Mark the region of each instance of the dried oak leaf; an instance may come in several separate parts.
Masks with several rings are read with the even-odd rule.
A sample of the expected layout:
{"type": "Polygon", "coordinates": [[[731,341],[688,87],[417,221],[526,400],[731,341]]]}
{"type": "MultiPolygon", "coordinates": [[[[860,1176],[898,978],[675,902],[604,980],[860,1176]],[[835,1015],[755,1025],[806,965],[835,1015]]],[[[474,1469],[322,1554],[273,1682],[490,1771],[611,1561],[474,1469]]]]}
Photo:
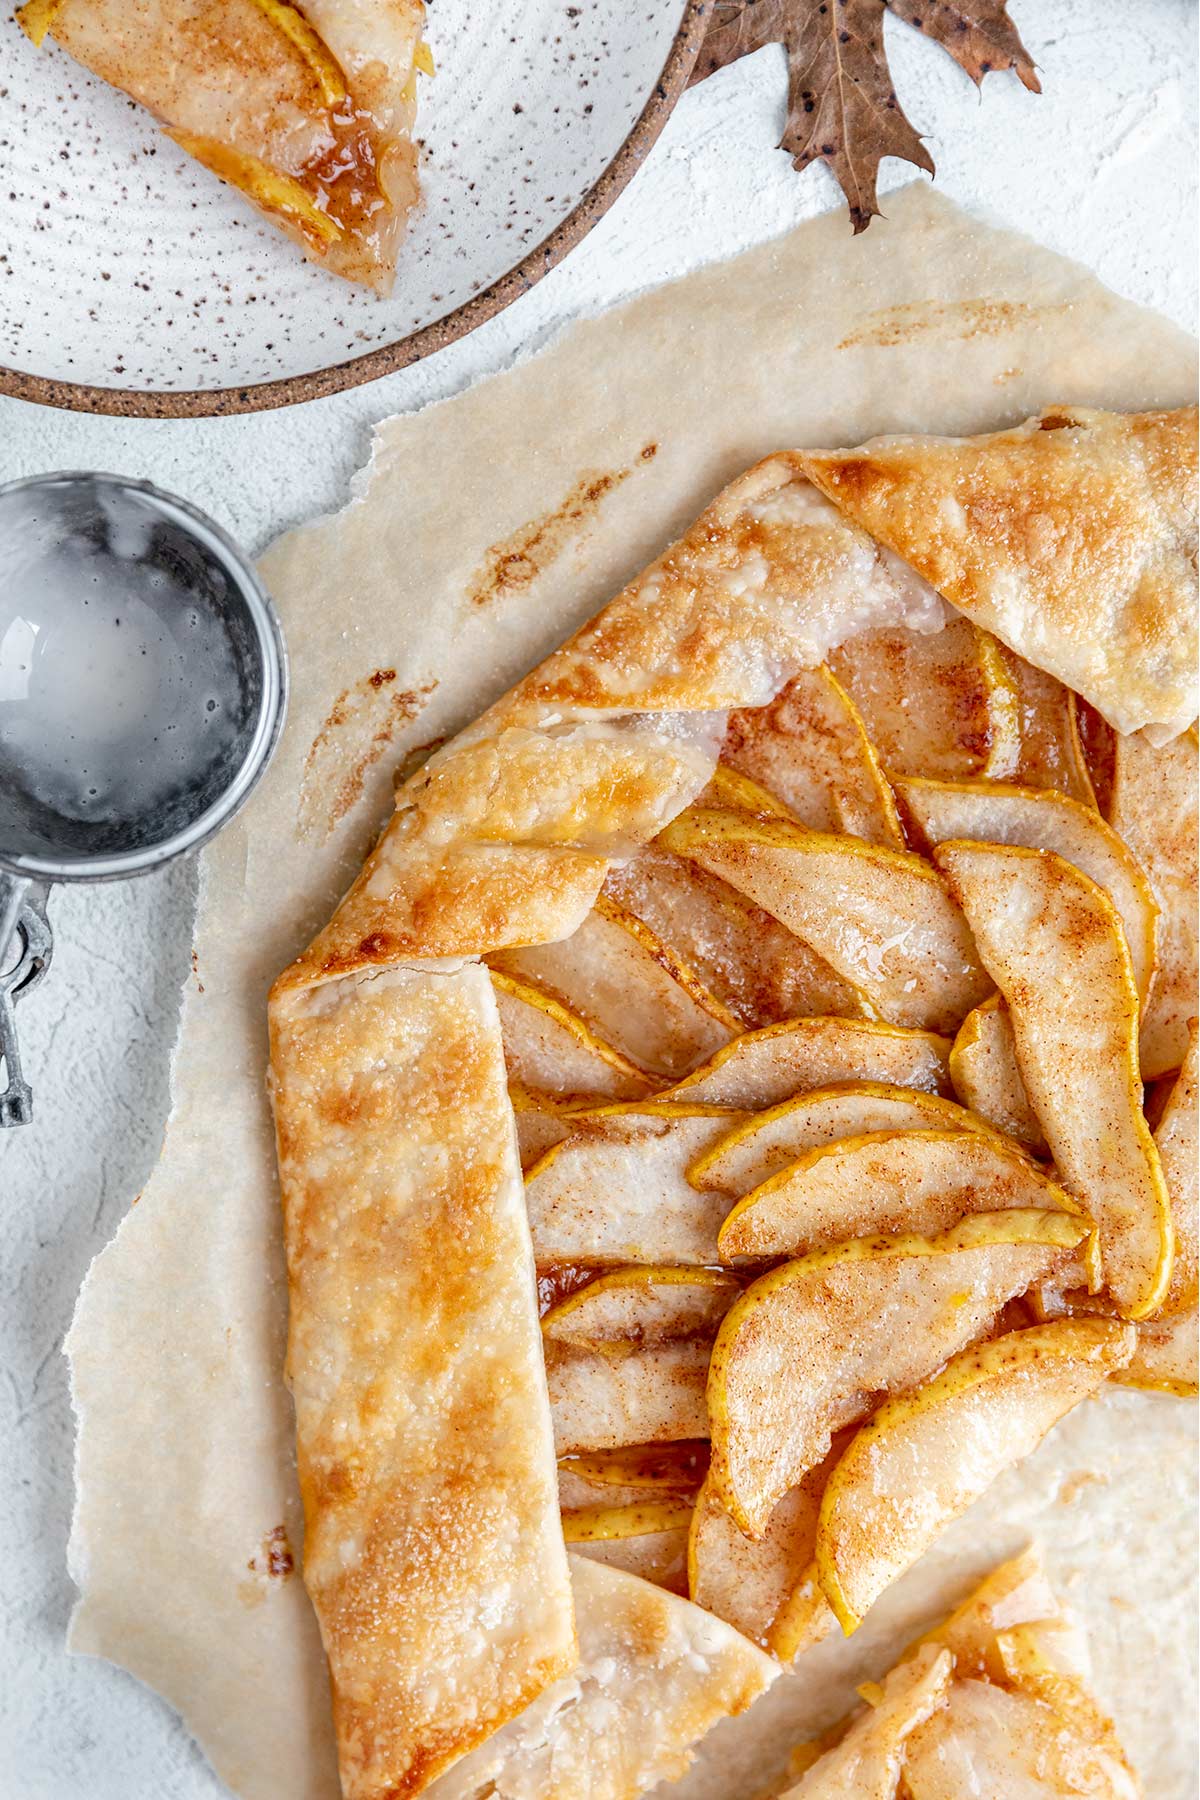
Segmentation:
{"type": "MultiPolygon", "coordinates": [[[[781,142],[798,170],[819,159],[829,166],[847,198],[856,234],[879,212],[876,189],[879,163],[886,156],[898,156],[933,175],[934,163],[894,95],[883,39],[884,0],[718,0],[692,78],[693,83],[770,42],[783,42],[788,53],[789,113],[781,142]]],[[[1001,0],[885,0],[896,15],[942,45],[977,84],[992,70],[1013,69],[1030,91],[1041,92],[1034,67],[1001,0]]]]}

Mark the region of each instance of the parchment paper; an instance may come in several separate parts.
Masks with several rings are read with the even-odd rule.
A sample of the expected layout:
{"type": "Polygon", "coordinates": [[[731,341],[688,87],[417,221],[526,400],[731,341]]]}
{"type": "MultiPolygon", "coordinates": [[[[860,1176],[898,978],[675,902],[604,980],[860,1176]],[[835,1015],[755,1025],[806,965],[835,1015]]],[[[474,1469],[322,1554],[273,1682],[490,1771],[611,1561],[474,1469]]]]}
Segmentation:
{"type": "MultiPolygon", "coordinates": [[[[1132,408],[1184,403],[1195,394],[1194,346],[1173,326],[1107,293],[1088,273],[1017,235],[985,226],[921,186],[888,197],[889,218],[853,240],[841,212],[572,328],[543,353],[424,413],[387,420],[346,510],[287,534],[266,554],[262,570],[284,618],[294,682],[287,729],[271,772],[242,815],[204,854],[195,959],[173,1071],[174,1105],[158,1170],[85,1280],[69,1340],[79,1432],[71,1570],[81,1590],[70,1643],[123,1664],[172,1700],[227,1784],[246,1800],[333,1800],[337,1793],[323,1656],[301,1583],[290,1402],[281,1382],[284,1294],[273,1153],[264,1086],[267,985],[323,922],[386,816],[393,775],[416,750],[458,728],[614,592],[692,519],[721,484],[775,448],[850,445],[883,430],[974,432],[1012,423],[1050,402],[1132,408]]],[[[900,1641],[959,1597],[970,1578],[1035,1535],[1091,1636],[1099,1688],[1155,1800],[1194,1796],[1195,1407],[1183,1402],[1117,1391],[1076,1411],[1025,1465],[1009,1474],[882,1603],[860,1634],[808,1656],[747,1716],[715,1732],[677,1800],[740,1800],[781,1768],[790,1745],[844,1710],[856,1680],[885,1668],[900,1641]]]]}

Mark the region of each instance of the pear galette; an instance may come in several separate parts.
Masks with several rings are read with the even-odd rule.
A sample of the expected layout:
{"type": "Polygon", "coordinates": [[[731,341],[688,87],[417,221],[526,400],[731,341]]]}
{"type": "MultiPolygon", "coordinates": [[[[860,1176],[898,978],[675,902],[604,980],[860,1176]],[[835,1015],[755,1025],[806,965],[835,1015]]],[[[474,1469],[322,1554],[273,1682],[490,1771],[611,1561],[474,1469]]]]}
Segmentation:
{"type": "MultiPolygon", "coordinates": [[[[1197,1283],[1195,1139],[1195,416],[1060,409],[983,439],[892,438],[849,452],[779,454],[738,479],[643,576],[399,788],[395,814],[333,918],[273,989],[270,1051],[291,1293],[289,1360],[306,1522],[305,1574],[328,1654],[347,1800],[395,1800],[421,1792],[557,1800],[628,1800],[679,1772],[714,1719],[747,1706],[781,1666],[831,1630],[853,1631],[877,1598],[989,1484],[1107,1379],[1193,1391],[1197,1283]]],[[[914,1718],[924,1755],[1018,1705],[1010,1686],[955,1685],[935,1656],[914,1718]]]]}

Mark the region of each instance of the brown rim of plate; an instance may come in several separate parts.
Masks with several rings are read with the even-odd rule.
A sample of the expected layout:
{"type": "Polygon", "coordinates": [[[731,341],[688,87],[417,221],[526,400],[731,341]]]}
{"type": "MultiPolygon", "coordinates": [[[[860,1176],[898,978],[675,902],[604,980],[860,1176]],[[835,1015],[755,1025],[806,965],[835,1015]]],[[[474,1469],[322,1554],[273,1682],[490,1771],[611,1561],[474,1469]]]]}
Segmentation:
{"type": "Polygon", "coordinates": [[[195,390],[139,390],[100,386],[42,377],[0,365],[0,394],[39,404],[100,415],[161,419],[224,416],[261,411],[326,397],[407,367],[440,350],[497,314],[531,288],[582,239],[627,185],[662,130],[692,73],[706,30],[712,0],[688,0],[671,49],[641,113],[621,147],[587,194],[544,240],[488,288],[442,317],[397,341],[341,363],[304,374],[246,386],[195,390]]]}

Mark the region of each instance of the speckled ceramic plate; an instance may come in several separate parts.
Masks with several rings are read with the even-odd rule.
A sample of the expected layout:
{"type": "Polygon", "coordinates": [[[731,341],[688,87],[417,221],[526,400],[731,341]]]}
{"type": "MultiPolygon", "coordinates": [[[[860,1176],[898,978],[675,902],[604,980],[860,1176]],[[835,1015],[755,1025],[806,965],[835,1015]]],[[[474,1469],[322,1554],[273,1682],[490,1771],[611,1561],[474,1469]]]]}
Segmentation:
{"type": "Polygon", "coordinates": [[[205,415],[257,409],[318,397],[406,365],[470,330],[527,289],[581,238],[631,177],[686,83],[705,27],[706,0],[521,0],[519,5],[481,6],[469,0],[431,0],[428,31],[439,73],[422,85],[423,199],[401,254],[393,296],[383,301],[311,266],[240,198],[180,152],[149,115],[50,45],[36,51],[11,20],[15,0],[0,0],[0,392],[87,411],[146,416],[205,415]]]}

